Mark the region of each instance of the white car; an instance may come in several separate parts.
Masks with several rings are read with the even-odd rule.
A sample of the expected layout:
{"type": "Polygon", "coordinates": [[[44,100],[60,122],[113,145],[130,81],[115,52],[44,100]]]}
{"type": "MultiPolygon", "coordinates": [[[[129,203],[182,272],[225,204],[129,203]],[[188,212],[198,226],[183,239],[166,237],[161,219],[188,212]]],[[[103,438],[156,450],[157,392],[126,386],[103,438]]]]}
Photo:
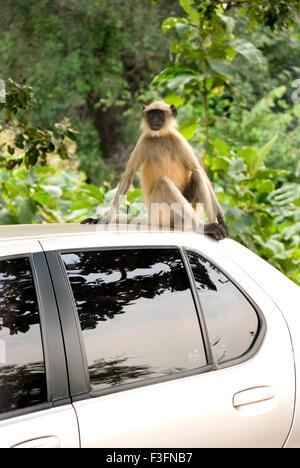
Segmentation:
{"type": "Polygon", "coordinates": [[[197,233],[167,232],[97,232],[97,226],[67,225],[1,226],[0,234],[0,447],[81,447],[124,448],[263,447],[300,447],[300,384],[299,380],[300,354],[300,288],[248,249],[229,239],[218,242],[197,233]]]}

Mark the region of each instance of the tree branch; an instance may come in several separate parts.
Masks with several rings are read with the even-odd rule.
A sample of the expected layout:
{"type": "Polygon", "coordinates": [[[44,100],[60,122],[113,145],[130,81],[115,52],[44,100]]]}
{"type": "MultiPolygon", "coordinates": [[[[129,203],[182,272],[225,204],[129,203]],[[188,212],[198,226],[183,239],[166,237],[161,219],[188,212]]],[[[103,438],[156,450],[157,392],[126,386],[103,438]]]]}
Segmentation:
{"type": "Polygon", "coordinates": [[[209,121],[208,106],[207,94],[206,79],[204,79],[203,84],[204,88],[203,93],[204,103],[205,117],[206,133],[206,137],[208,143],[210,139],[209,125],[209,121]]]}

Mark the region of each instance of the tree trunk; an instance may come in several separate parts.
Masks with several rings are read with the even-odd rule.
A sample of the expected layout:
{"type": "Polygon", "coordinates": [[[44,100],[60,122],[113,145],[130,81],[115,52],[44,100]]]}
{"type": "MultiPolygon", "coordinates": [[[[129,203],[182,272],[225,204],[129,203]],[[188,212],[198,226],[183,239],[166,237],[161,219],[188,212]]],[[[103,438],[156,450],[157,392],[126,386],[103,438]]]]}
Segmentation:
{"type": "Polygon", "coordinates": [[[124,170],[130,151],[125,141],[123,130],[126,120],[123,115],[125,109],[117,106],[113,106],[106,109],[102,107],[97,107],[96,104],[99,100],[99,96],[93,98],[89,98],[86,104],[82,106],[78,106],[76,110],[78,114],[82,119],[91,118],[99,136],[99,138],[103,154],[103,158],[106,164],[113,169],[116,173],[120,173],[124,170]]]}
{"type": "Polygon", "coordinates": [[[94,110],[93,115],[93,121],[101,142],[101,147],[103,152],[103,156],[106,163],[108,165],[118,173],[122,172],[126,163],[128,155],[128,150],[122,130],[124,123],[123,108],[114,106],[104,110],[100,107],[94,110]]]}

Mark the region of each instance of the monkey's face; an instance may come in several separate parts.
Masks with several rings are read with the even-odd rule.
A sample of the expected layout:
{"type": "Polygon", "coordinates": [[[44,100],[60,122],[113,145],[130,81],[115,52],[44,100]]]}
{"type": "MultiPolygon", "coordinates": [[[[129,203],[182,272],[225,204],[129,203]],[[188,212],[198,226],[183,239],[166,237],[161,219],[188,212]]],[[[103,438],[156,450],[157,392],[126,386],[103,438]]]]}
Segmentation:
{"type": "Polygon", "coordinates": [[[165,113],[164,111],[156,109],[154,109],[146,112],[146,118],[151,130],[155,131],[159,131],[163,126],[166,118],[165,113]]]}

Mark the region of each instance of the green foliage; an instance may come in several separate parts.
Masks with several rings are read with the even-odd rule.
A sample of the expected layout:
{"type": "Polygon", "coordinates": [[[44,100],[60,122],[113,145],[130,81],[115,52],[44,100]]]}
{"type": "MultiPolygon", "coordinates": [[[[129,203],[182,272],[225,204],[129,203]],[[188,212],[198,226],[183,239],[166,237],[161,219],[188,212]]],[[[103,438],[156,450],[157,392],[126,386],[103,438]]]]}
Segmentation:
{"type": "Polygon", "coordinates": [[[47,222],[77,222],[88,211],[90,207],[103,201],[104,197],[103,192],[98,187],[85,185],[83,174],[70,170],[56,169],[52,167],[40,167],[27,169],[22,165],[12,170],[0,169],[0,181],[1,187],[0,191],[1,195],[0,200],[0,224],[27,224],[47,222]]]}
{"type": "Polygon", "coordinates": [[[256,102],[256,103],[251,109],[241,108],[238,102],[231,103],[229,116],[222,112],[215,116],[214,126],[211,129],[212,138],[224,139],[233,149],[238,150],[240,146],[249,145],[258,147],[264,145],[265,142],[271,140],[275,133],[278,137],[269,154],[266,160],[268,166],[273,168],[284,169],[288,168],[290,173],[285,176],[289,180],[299,183],[300,179],[300,127],[299,123],[300,111],[300,104],[287,105],[286,100],[287,86],[281,86],[271,90],[266,96],[256,102]]]}
{"type": "Polygon", "coordinates": [[[234,18],[225,15],[225,5],[218,2],[205,1],[201,3],[201,7],[192,6],[194,2],[190,0],[181,0],[180,3],[187,17],[172,17],[165,20],[162,26],[164,33],[175,28],[177,32],[178,40],[172,43],[170,49],[171,53],[175,54],[174,64],[169,66],[156,77],[153,84],[166,86],[171,94],[177,94],[182,98],[203,99],[206,125],[206,139],[209,140],[210,121],[208,105],[208,93],[220,95],[241,72],[240,67],[235,66],[235,58],[241,56],[248,62],[248,66],[255,66],[262,63],[263,59],[261,51],[245,38],[240,38],[233,33],[235,24],[234,18]]]}
{"type": "Polygon", "coordinates": [[[77,132],[66,123],[59,123],[55,124],[55,129],[52,131],[39,127],[33,126],[26,122],[24,115],[25,110],[29,114],[29,106],[34,104],[35,98],[31,87],[16,83],[11,79],[6,80],[6,94],[4,102],[0,102],[0,123],[2,123],[1,131],[8,130],[14,132],[14,141],[12,145],[8,144],[3,144],[1,149],[2,153],[6,149],[10,156],[14,156],[17,148],[21,150],[23,154],[7,160],[3,154],[0,161],[9,169],[19,166],[24,162],[27,168],[36,165],[38,161],[45,161],[46,154],[56,152],[63,160],[69,157],[67,144],[65,140],[67,137],[73,140],[76,139],[77,132]]]}
{"type": "Polygon", "coordinates": [[[34,88],[37,102],[37,110],[31,115],[32,125],[40,125],[44,128],[51,128],[53,122],[60,122],[66,116],[81,134],[78,140],[78,157],[81,162],[81,169],[87,172],[89,180],[96,184],[110,177],[106,166],[119,172],[125,164],[119,164],[120,158],[128,153],[130,145],[137,137],[142,99],[146,99],[149,82],[161,69],[168,57],[169,38],[162,33],[160,26],[163,17],[180,8],[168,0],[160,0],[160,8],[154,8],[149,0],[84,0],[7,0],[1,5],[0,32],[1,78],[10,76],[18,82],[23,78],[34,88]],[[88,132],[92,138],[83,137],[88,132]]]}
{"type": "Polygon", "coordinates": [[[285,178],[287,172],[265,167],[264,162],[276,139],[275,137],[259,150],[252,147],[245,147],[235,152],[227,145],[220,141],[214,141],[209,153],[205,158],[205,163],[213,174],[218,197],[225,210],[225,214],[229,224],[231,237],[245,245],[272,264],[300,285],[300,184],[292,183],[286,183],[285,178]]]}
{"type": "MultiPolygon", "coordinates": [[[[103,217],[108,210],[116,189],[113,189],[106,183],[99,187],[95,185],[86,183],[86,176],[83,172],[55,167],[38,167],[27,169],[22,163],[19,167],[9,170],[5,168],[0,169],[0,224],[67,223],[80,222],[87,217],[103,217]]],[[[120,211],[131,216],[145,216],[145,207],[141,199],[141,190],[131,187],[120,211]]]]}

